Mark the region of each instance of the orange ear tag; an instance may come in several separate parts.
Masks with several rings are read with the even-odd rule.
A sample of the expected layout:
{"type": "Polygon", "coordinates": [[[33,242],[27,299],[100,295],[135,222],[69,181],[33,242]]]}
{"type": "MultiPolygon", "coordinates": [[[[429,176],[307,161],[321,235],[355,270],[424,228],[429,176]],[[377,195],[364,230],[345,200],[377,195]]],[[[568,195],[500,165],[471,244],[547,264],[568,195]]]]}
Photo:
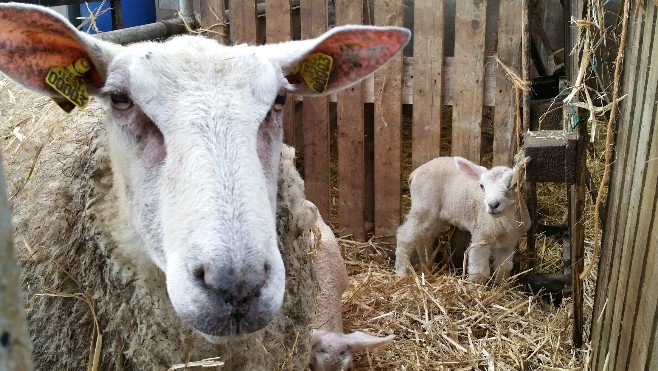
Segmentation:
{"type": "Polygon", "coordinates": [[[333,68],[333,58],[330,56],[319,52],[308,55],[304,60],[300,62],[299,74],[310,89],[315,92],[321,94],[325,93],[330,75],[333,68]]]}
{"type": "Polygon", "coordinates": [[[53,97],[53,99],[64,111],[69,112],[76,106],[82,109],[86,108],[89,99],[88,90],[82,77],[90,70],[91,66],[88,60],[84,58],[79,58],[74,62],[63,67],[55,67],[51,68],[44,81],[61,95],[61,97],[53,97]]]}

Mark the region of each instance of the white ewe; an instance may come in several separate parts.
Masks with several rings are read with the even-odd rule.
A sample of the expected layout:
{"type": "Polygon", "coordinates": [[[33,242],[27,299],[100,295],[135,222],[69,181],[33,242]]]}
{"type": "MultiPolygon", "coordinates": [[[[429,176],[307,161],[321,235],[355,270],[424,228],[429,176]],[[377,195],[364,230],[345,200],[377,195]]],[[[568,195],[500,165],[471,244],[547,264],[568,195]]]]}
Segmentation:
{"type": "Polygon", "coordinates": [[[471,233],[471,244],[468,251],[468,279],[473,282],[484,283],[490,278],[490,269],[489,260],[492,256],[496,283],[500,283],[508,277],[513,265],[512,259],[517,243],[530,226],[530,218],[524,201],[517,196],[516,168],[498,166],[489,170],[460,157],[438,157],[422,165],[412,172],[410,180],[411,209],[403,225],[397,231],[396,270],[399,275],[405,274],[409,266],[409,259],[414,249],[417,251],[421,265],[426,265],[436,238],[449,224],[471,233]]]}
{"type": "MultiPolygon", "coordinates": [[[[304,200],[290,200],[286,184],[296,184],[295,179],[281,179],[285,188],[277,187],[282,137],[280,97],[291,91],[304,95],[327,94],[350,85],[372,73],[405,45],[411,33],[401,28],[339,27],[316,39],[264,46],[223,46],[202,37],[180,36],[163,43],[141,43],[123,47],[102,41],[76,30],[56,13],[43,7],[16,4],[0,4],[0,71],[29,89],[84,107],[87,89],[108,111],[103,131],[88,131],[75,140],[96,144],[74,148],[42,168],[46,173],[66,162],[71,185],[67,191],[61,171],[41,184],[54,188],[48,198],[26,200],[51,203],[37,206],[42,220],[17,215],[17,234],[25,233],[25,241],[51,250],[43,256],[67,261],[81,258],[80,266],[63,267],[82,281],[82,275],[102,275],[108,287],[93,286],[96,301],[134,284],[147,290],[127,289],[119,307],[103,302],[119,312],[101,317],[98,329],[105,331],[103,364],[139,369],[158,368],[180,355],[199,357],[201,346],[182,346],[171,330],[186,328],[171,318],[170,312],[213,342],[232,342],[219,353],[230,365],[271,369],[286,363],[296,369],[308,360],[308,316],[314,295],[312,267],[302,246],[287,246],[309,226],[297,221],[296,207],[277,210],[277,201],[295,204],[304,200]],[[64,208],[64,215],[50,225],[46,222],[55,215],[52,203],[64,208]],[[154,293],[151,302],[141,303],[149,289],[154,293]],[[161,330],[161,334],[143,326],[149,323],[161,330]],[[102,251],[85,255],[85,250],[97,248],[102,251]],[[277,229],[287,237],[278,242],[277,229]],[[154,263],[164,275],[150,269],[154,263]],[[235,337],[260,331],[252,337],[235,337]],[[110,145],[104,153],[104,140],[110,145]]],[[[35,362],[51,369],[79,369],[81,363],[58,363],[62,351],[83,355],[76,327],[61,329],[76,346],[71,346],[41,323],[31,323],[36,355],[48,361],[35,362]]],[[[26,279],[48,280],[61,262],[54,261],[47,269],[42,261],[27,269],[26,279]]],[[[31,311],[31,320],[42,315],[66,325],[65,318],[77,313],[54,314],[55,308],[38,308],[44,312],[31,311]]],[[[57,289],[68,293],[65,285],[57,289]]]]}
{"type": "Polygon", "coordinates": [[[357,331],[344,335],[341,309],[342,295],[348,286],[348,276],[338,243],[330,227],[326,224],[313,204],[307,201],[309,208],[314,209],[318,216],[312,237],[312,242],[315,247],[314,265],[319,284],[317,300],[317,313],[312,325],[313,329],[311,356],[309,362],[309,368],[313,371],[348,371],[352,369],[353,363],[352,353],[384,345],[388,343],[394,339],[394,335],[379,337],[357,331]],[[320,241],[316,240],[315,232],[320,234],[320,241]]]}

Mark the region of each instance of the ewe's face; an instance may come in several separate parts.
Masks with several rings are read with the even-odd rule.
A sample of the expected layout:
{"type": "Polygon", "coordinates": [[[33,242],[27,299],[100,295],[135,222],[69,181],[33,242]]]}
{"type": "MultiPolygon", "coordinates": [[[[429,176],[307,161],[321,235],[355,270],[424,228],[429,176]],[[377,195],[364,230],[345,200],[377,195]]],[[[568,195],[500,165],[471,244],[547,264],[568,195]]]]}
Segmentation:
{"type": "Polygon", "coordinates": [[[480,178],[480,186],[484,194],[484,203],[487,213],[494,215],[498,215],[504,212],[508,207],[512,207],[516,199],[516,185],[513,180],[513,171],[505,167],[496,167],[483,173],[480,178]]]}
{"type": "Polygon", "coordinates": [[[109,67],[103,98],[109,108],[111,118],[109,130],[114,168],[124,171],[115,175],[119,191],[126,200],[128,218],[140,235],[151,258],[166,274],[168,291],[173,305],[179,315],[196,329],[208,335],[221,336],[252,332],[265,326],[277,312],[283,300],[285,274],[275,231],[276,189],[281,138],[281,116],[271,108],[279,91],[287,87],[279,68],[255,55],[248,47],[223,47],[212,41],[193,37],[180,37],[163,44],[148,43],[129,47],[115,57],[109,67]]]}

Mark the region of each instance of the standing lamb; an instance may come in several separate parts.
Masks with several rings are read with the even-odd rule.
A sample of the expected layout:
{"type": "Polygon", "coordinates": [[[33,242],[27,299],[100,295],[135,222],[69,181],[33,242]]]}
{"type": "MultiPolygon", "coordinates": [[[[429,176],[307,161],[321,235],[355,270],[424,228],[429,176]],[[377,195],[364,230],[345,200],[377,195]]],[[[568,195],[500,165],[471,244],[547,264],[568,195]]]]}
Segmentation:
{"type": "Polygon", "coordinates": [[[348,371],[352,369],[353,353],[387,344],[394,339],[394,335],[379,337],[357,331],[344,335],[341,309],[342,301],[342,295],[349,285],[348,276],[338,243],[330,227],[325,223],[316,207],[311,202],[307,201],[309,208],[314,209],[318,217],[312,234],[312,243],[315,247],[314,265],[319,284],[317,300],[317,313],[312,325],[313,331],[311,344],[312,348],[308,367],[313,371],[348,371]],[[315,233],[321,235],[318,242],[315,233]]]}
{"type": "Polygon", "coordinates": [[[407,273],[410,256],[415,248],[418,254],[421,265],[427,265],[435,239],[449,224],[471,233],[471,244],[468,250],[468,278],[470,282],[485,283],[490,277],[489,259],[493,256],[493,264],[495,271],[495,281],[498,285],[508,278],[513,265],[513,254],[520,238],[530,228],[530,220],[526,205],[517,193],[517,168],[498,166],[489,170],[461,157],[438,157],[415,169],[410,176],[411,209],[403,225],[397,230],[396,271],[400,276],[407,273]]]}
{"type": "Polygon", "coordinates": [[[0,3],[0,70],[13,80],[40,94],[56,97],[62,106],[87,106],[87,94],[94,96],[108,112],[103,128],[79,128],[78,136],[54,153],[47,150],[40,155],[44,162],[31,182],[44,190],[25,188],[14,204],[17,240],[44,251],[37,257],[23,257],[24,280],[31,305],[30,323],[37,364],[47,369],[81,369],[88,349],[78,328],[88,317],[80,319],[81,307],[72,304],[48,305],[29,295],[43,287],[68,296],[81,291],[92,312],[97,350],[101,350],[100,368],[157,369],[196,358],[220,355],[229,368],[267,369],[305,366],[309,356],[309,331],[315,288],[305,231],[314,219],[297,213],[303,202],[303,192],[291,194],[291,188],[303,188],[295,170],[279,170],[282,140],[281,101],[289,91],[304,95],[328,94],[357,82],[376,70],[406,44],[411,34],[402,28],[339,27],[316,39],[261,46],[224,46],[203,37],[180,36],[163,43],[146,42],[121,47],[79,32],[56,13],[43,7],[0,3]],[[200,343],[186,329],[190,328],[219,347],[200,343]],[[53,219],[59,209],[64,215],[53,219]]]}

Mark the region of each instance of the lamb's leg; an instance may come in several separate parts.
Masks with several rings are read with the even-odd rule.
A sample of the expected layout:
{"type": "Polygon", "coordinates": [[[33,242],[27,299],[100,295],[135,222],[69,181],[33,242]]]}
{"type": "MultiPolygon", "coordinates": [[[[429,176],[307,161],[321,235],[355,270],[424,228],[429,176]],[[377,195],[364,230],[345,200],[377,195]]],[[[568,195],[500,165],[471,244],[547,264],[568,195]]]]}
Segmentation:
{"type": "Polygon", "coordinates": [[[399,227],[397,234],[396,261],[395,267],[397,275],[403,275],[407,273],[411,255],[415,249],[418,253],[421,266],[427,266],[428,260],[432,253],[431,247],[443,225],[440,221],[431,218],[427,212],[414,212],[412,209],[403,225],[399,227]]]}
{"type": "Polygon", "coordinates": [[[468,249],[468,266],[467,270],[468,274],[468,281],[479,284],[485,284],[488,280],[490,276],[489,259],[491,252],[489,246],[481,244],[476,244],[468,249]]]}
{"type": "Polygon", "coordinates": [[[515,250],[514,246],[510,249],[505,249],[494,252],[494,261],[493,265],[495,270],[494,272],[495,282],[497,286],[505,282],[509,277],[511,271],[513,267],[513,257],[515,250]]]}

